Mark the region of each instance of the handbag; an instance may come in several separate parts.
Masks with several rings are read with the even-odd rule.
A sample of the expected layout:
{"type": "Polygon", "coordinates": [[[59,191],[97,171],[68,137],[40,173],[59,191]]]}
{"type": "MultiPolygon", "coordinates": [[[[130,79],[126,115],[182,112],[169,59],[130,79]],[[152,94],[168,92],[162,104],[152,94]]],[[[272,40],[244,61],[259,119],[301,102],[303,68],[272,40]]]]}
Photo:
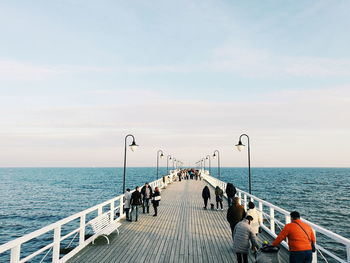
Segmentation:
{"type": "Polygon", "coordinates": [[[152,200],[156,201],[160,201],[161,200],[161,196],[156,196],[152,198],[154,199],[152,200]]]}
{"type": "Polygon", "coordinates": [[[316,252],[316,249],[314,241],[313,243],[312,241],[307,233],[301,225],[296,222],[292,222],[295,223],[304,231],[308,238],[311,243],[312,252],[314,252],[312,253],[316,252]]]}

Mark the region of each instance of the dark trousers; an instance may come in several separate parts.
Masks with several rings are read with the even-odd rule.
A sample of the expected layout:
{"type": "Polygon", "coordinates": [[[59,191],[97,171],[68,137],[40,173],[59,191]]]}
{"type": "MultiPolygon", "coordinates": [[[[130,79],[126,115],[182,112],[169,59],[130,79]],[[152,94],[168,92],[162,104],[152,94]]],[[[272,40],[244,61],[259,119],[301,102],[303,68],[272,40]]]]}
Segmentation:
{"type": "Polygon", "coordinates": [[[312,261],[312,250],[308,250],[304,251],[290,251],[290,255],[289,257],[290,261],[288,262],[293,263],[311,263],[312,261]]]}
{"type": "Polygon", "coordinates": [[[233,204],[233,197],[227,197],[228,203],[228,207],[231,207],[233,204]]]}
{"type": "Polygon", "coordinates": [[[204,200],[204,207],[207,208],[208,200],[210,198],[203,198],[204,200]]]}
{"type": "Polygon", "coordinates": [[[153,205],[154,211],[155,214],[153,215],[157,215],[158,210],[157,207],[159,206],[153,205]]]}
{"type": "Polygon", "coordinates": [[[129,214],[130,208],[125,208],[126,218],[127,219],[129,219],[129,214]]]}
{"type": "Polygon", "coordinates": [[[236,253],[238,263],[248,263],[248,254],[240,253],[236,253]]]}
{"type": "Polygon", "coordinates": [[[232,240],[234,240],[234,229],[238,222],[233,222],[235,223],[230,223],[231,230],[232,236],[232,240]]]}
{"type": "Polygon", "coordinates": [[[217,201],[216,204],[217,210],[219,206],[219,203],[222,210],[223,208],[223,206],[222,201],[217,201]]]}

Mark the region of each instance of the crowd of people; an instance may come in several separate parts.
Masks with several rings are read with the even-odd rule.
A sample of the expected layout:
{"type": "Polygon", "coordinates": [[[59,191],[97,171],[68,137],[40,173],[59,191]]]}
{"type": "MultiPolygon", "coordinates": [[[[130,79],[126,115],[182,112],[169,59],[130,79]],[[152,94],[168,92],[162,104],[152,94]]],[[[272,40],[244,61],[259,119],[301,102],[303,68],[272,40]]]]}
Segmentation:
{"type": "MultiPolygon", "coordinates": [[[[254,202],[249,202],[247,212],[241,204],[239,197],[236,196],[236,187],[231,183],[227,183],[225,190],[228,204],[227,216],[227,220],[230,226],[233,242],[233,250],[236,254],[238,263],[248,263],[248,254],[250,249],[256,251],[259,247],[257,237],[262,231],[261,226],[263,222],[262,213],[256,209],[254,202]]],[[[315,236],[311,227],[300,219],[300,213],[294,210],[290,215],[291,219],[291,223],[285,225],[285,226],[271,245],[273,247],[278,246],[283,240],[287,239],[289,247],[289,263],[312,263],[312,254],[315,249],[315,236]]],[[[223,191],[218,185],[215,190],[216,211],[219,209],[219,203],[222,211],[223,191]]],[[[208,201],[211,197],[209,187],[205,186],[202,191],[202,196],[204,203],[204,209],[207,209],[208,201]]],[[[213,204],[210,205],[213,209],[213,204]]]]}

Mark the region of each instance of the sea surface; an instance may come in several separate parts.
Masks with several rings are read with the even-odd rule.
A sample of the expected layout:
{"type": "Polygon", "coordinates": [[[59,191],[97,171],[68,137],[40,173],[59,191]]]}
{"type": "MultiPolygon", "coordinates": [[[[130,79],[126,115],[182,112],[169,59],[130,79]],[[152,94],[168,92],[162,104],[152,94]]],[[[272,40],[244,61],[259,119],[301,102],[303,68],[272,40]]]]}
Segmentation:
{"type": "MultiPolygon", "coordinates": [[[[112,198],[122,193],[122,182],[123,168],[0,168],[0,245],[50,224],[68,216],[112,198]]],[[[289,211],[296,210],[300,212],[303,217],[340,235],[350,239],[350,168],[252,168],[252,194],[289,211]]],[[[152,181],[156,179],[156,168],[127,168],[126,187],[133,188],[137,185],[142,185],[147,181],[152,181]]],[[[246,168],[221,168],[221,180],[232,183],[242,190],[248,191],[248,174],[246,168]]],[[[41,242],[39,238],[36,243],[23,247],[23,256],[32,250],[41,242]]],[[[0,255],[0,262],[7,262],[8,255],[0,255]]],[[[344,256],[343,250],[338,248],[334,250],[339,255],[344,256]]],[[[212,175],[217,177],[217,169],[212,167],[212,175]]],[[[160,174],[166,174],[166,168],[160,168],[160,174]]],[[[332,247],[332,242],[324,241],[327,247],[332,247]]],[[[47,241],[51,237],[43,237],[47,241]]],[[[38,262],[41,260],[35,260],[31,262],[38,262]]]]}

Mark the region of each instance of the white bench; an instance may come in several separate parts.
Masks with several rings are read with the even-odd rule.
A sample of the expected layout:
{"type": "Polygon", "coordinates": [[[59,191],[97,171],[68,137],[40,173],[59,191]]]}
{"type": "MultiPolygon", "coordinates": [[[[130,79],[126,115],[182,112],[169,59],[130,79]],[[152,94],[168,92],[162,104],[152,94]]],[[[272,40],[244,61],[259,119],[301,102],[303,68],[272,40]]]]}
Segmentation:
{"type": "Polygon", "coordinates": [[[94,244],[95,239],[100,236],[104,236],[107,240],[108,245],[110,243],[109,240],[108,235],[109,235],[116,230],[119,235],[119,231],[118,229],[121,225],[121,223],[117,222],[111,222],[110,219],[110,214],[106,213],[99,216],[88,222],[91,226],[94,233],[95,234],[92,243],[94,244]]]}

